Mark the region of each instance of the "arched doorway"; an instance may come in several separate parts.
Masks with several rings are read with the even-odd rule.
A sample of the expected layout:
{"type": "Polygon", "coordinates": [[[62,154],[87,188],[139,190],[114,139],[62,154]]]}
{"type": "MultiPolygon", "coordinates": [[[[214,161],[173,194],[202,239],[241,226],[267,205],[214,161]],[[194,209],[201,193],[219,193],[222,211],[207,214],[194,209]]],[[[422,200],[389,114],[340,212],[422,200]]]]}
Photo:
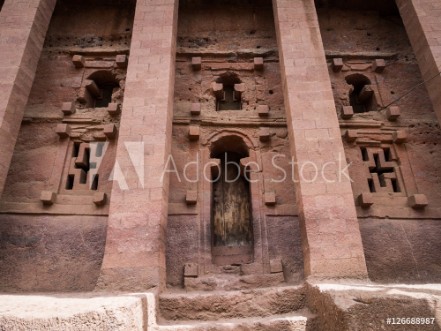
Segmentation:
{"type": "Polygon", "coordinates": [[[211,205],[212,253],[213,263],[218,265],[237,264],[249,263],[253,262],[253,234],[250,186],[246,170],[241,164],[241,159],[248,157],[248,150],[242,139],[236,136],[228,136],[220,139],[213,144],[211,151],[211,158],[220,159],[218,171],[213,173],[211,205]]]}

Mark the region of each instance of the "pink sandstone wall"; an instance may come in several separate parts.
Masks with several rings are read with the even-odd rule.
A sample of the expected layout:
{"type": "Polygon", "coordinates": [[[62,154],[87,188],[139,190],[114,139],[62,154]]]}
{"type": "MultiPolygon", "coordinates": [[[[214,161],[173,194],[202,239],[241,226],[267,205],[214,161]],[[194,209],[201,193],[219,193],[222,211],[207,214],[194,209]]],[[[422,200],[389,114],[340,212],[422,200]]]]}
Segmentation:
{"type": "MultiPolygon", "coordinates": [[[[0,14],[3,63],[3,105],[0,109],[0,140],[4,148],[0,173],[0,188],[4,190],[0,205],[0,291],[91,291],[98,282],[97,290],[140,290],[164,288],[166,281],[173,286],[182,285],[183,262],[210,263],[207,208],[210,197],[206,186],[197,187],[198,201],[195,207],[184,203],[187,192],[196,188],[187,182],[179,183],[172,177],[159,181],[169,153],[175,157],[179,168],[199,152],[206,157],[212,136],[233,130],[227,120],[247,125],[234,133],[250,141],[251,150],[265,169],[274,152],[293,157],[299,162],[313,161],[318,165],[339,161],[338,154],[345,154],[355,182],[331,183],[303,180],[295,185],[273,184],[263,176],[262,187],[255,186],[252,196],[260,237],[256,237],[260,260],[267,270],[271,259],[283,258],[286,280],[297,282],[303,278],[303,257],[305,261],[305,276],[366,278],[366,264],[370,279],[380,282],[440,282],[439,238],[441,234],[440,212],[441,195],[436,187],[441,175],[438,165],[441,132],[435,117],[440,104],[438,78],[398,102],[400,117],[395,123],[387,119],[387,109],[374,113],[356,114],[349,120],[341,120],[342,108],[348,101],[345,73],[363,73],[372,81],[378,110],[412,87],[435,74],[438,62],[438,4],[433,1],[397,1],[413,48],[409,46],[403,26],[396,14],[389,22],[382,16],[395,13],[390,6],[381,7],[381,13],[335,9],[317,10],[312,1],[273,0],[275,25],[265,2],[259,2],[251,16],[249,7],[239,10],[218,8],[218,19],[210,18],[205,7],[181,9],[178,35],[177,0],[138,1],[133,27],[134,3],[100,2],[59,1],[43,46],[44,36],[55,1],[6,1],[0,14]],[[102,181],[98,191],[108,195],[103,206],[94,205],[91,194],[62,194],[70,139],[89,139],[95,129],[100,130],[103,123],[116,125],[120,138],[109,140],[108,161],[102,173],[109,179],[115,155],[124,180],[119,182],[102,181]],[[393,148],[400,191],[371,196],[373,204],[368,208],[360,206],[359,194],[370,193],[360,147],[393,148]],[[87,75],[102,66],[119,77],[122,107],[121,124],[104,109],[91,111],[76,98],[84,92],[87,75]],[[219,116],[212,110],[214,99],[209,83],[223,71],[238,70],[249,89],[244,95],[246,115],[219,116]],[[133,164],[127,150],[127,142],[142,143],[143,162],[133,164]],[[64,140],[56,136],[56,126],[62,121],[72,126],[74,135],[64,140]],[[57,190],[57,201],[51,206],[44,206],[39,198],[44,190],[57,190]],[[429,202],[425,208],[417,209],[408,204],[413,194],[424,194],[429,202]],[[255,107],[263,100],[271,104],[269,121],[257,116],[255,107]],[[198,143],[188,141],[189,123],[202,123],[198,143]],[[252,63],[255,53],[265,57],[264,74],[255,74],[252,63]],[[60,110],[64,101],[74,101],[79,108],[76,114],[63,116],[60,110]],[[197,121],[187,113],[195,97],[201,104],[202,116],[197,121]],[[191,56],[203,54],[203,73],[193,73],[191,56]],[[128,71],[116,65],[116,55],[130,55],[128,71]],[[73,54],[86,56],[87,67],[75,68],[72,61],[73,54]],[[261,143],[259,126],[269,126],[270,143],[261,143]],[[371,62],[378,58],[386,59],[385,72],[376,72],[371,62]],[[265,192],[276,192],[276,206],[265,205],[265,192]],[[344,70],[335,72],[331,61],[342,57],[344,70]],[[349,129],[357,131],[355,140],[342,139],[349,129]],[[398,143],[393,139],[407,129],[407,140],[398,143]],[[140,181],[139,174],[143,170],[146,178],[140,181]]],[[[326,174],[335,179],[339,174],[333,169],[326,174]]],[[[95,138],[106,139],[101,132],[95,138]]],[[[373,8],[360,2],[368,11],[373,8]]]]}
{"type": "MultiPolygon", "coordinates": [[[[256,274],[269,273],[270,260],[282,259],[286,282],[300,282],[303,278],[303,262],[299,224],[291,166],[291,155],[287,131],[279,62],[271,1],[257,1],[253,4],[243,1],[237,1],[231,6],[200,1],[181,5],[179,12],[178,40],[172,140],[172,153],[178,174],[170,174],[169,219],[167,230],[167,281],[170,286],[183,286],[184,263],[198,263],[200,274],[215,274],[220,272],[212,256],[212,233],[211,214],[213,206],[211,184],[205,182],[203,168],[207,161],[215,138],[222,135],[239,137],[251,146],[249,152],[261,168],[256,173],[257,184],[252,185],[253,259],[251,264],[256,274]],[[236,74],[245,88],[241,98],[242,109],[216,111],[216,98],[212,90],[211,84],[227,73],[236,74]],[[199,127],[200,135],[197,141],[189,141],[188,134],[190,124],[199,127]],[[197,191],[197,201],[195,205],[186,203],[186,195],[189,190],[197,191]],[[270,138],[268,142],[259,141],[260,127],[269,128],[270,138]],[[202,66],[200,70],[193,70],[190,59],[195,56],[202,57],[202,66]],[[271,192],[275,194],[276,200],[274,205],[266,205],[264,195],[271,192]],[[267,116],[258,116],[258,105],[267,105],[271,108],[267,116]],[[263,70],[255,70],[253,57],[263,57],[263,70]],[[185,165],[196,160],[201,167],[197,172],[194,165],[188,168],[188,181],[184,173],[185,165]],[[190,111],[193,103],[199,103],[201,115],[191,115],[190,111]],[[287,175],[284,181],[278,182],[283,176],[283,172],[274,166],[280,166],[287,175]],[[201,180],[196,183],[190,182],[198,175],[201,180]]],[[[238,146],[227,146],[233,153],[238,146]]]]}
{"type": "MultiPolygon", "coordinates": [[[[277,0],[273,2],[276,20],[276,27],[281,63],[281,68],[290,141],[292,153],[299,163],[311,161],[320,167],[327,162],[339,163],[338,156],[344,155],[331,86],[326,64],[314,1],[291,1],[277,0]]],[[[299,207],[303,240],[303,249],[305,261],[305,274],[312,277],[366,277],[367,273],[361,237],[350,182],[343,176],[339,182],[329,183],[324,179],[312,181],[306,176],[297,186],[297,203],[299,207]]],[[[335,179],[339,177],[337,169],[329,169],[329,178],[335,179]]],[[[339,164],[345,164],[344,158],[339,164]]]]}
{"type": "MultiPolygon", "coordinates": [[[[123,7],[100,3],[59,1],[54,12],[41,55],[30,54],[38,60],[35,79],[30,92],[17,140],[0,205],[1,266],[0,271],[2,290],[27,291],[78,291],[93,290],[98,278],[103,257],[107,222],[108,202],[112,182],[108,180],[113,167],[116,141],[110,139],[100,171],[103,176],[98,185],[98,191],[108,194],[106,203],[102,206],[95,206],[93,202],[93,191],[66,190],[64,186],[69,164],[68,152],[73,140],[80,142],[93,140],[92,134],[100,127],[102,122],[118,124],[119,116],[109,116],[105,108],[89,108],[77,101],[88,75],[98,70],[109,71],[123,81],[126,69],[114,68],[115,54],[128,54],[132,32],[134,3],[125,3],[123,7]],[[57,125],[62,122],[70,124],[74,136],[67,139],[60,139],[56,132],[57,125]],[[55,203],[46,207],[40,199],[41,193],[46,190],[57,192],[55,203]],[[62,116],[61,105],[66,101],[75,103],[76,114],[62,116]],[[73,54],[83,54],[87,59],[85,68],[76,68],[72,62],[73,54]],[[114,25],[108,26],[107,21],[112,21],[114,25]]],[[[122,96],[115,96],[118,102],[122,102],[122,96]]],[[[6,4],[1,15],[8,9],[6,4]]]]}
{"type": "Polygon", "coordinates": [[[116,184],[113,186],[104,260],[100,278],[97,286],[99,290],[154,290],[165,287],[165,248],[169,187],[168,175],[162,176],[171,147],[171,134],[172,122],[175,49],[177,22],[177,1],[173,0],[137,0],[126,87],[116,159],[127,181],[128,190],[124,190],[116,184]],[[141,160],[133,165],[126,149],[126,143],[141,143],[141,160]],[[145,178],[138,176],[141,172],[145,172],[145,178]]]}
{"type": "Polygon", "coordinates": [[[106,217],[98,216],[63,216],[35,215],[2,215],[0,229],[0,292],[72,292],[93,291],[99,274],[104,251],[106,224],[106,217]]]}
{"type": "Polygon", "coordinates": [[[1,67],[1,86],[2,94],[0,110],[0,137],[2,149],[2,156],[0,166],[0,193],[2,193],[18,133],[26,104],[35,74],[45,35],[53,9],[56,1],[45,1],[31,0],[29,1],[8,1],[2,8],[0,20],[2,42],[0,48],[3,60],[1,67]]]}
{"type": "Polygon", "coordinates": [[[438,117],[438,121],[440,121],[441,115],[441,92],[439,88],[441,81],[440,71],[441,65],[441,46],[439,40],[441,32],[441,22],[440,20],[441,6],[439,2],[434,0],[398,0],[397,3],[411,43],[413,47],[424,80],[427,81],[426,86],[433,104],[435,113],[438,117]]]}
{"type": "Polygon", "coordinates": [[[370,279],[379,282],[435,282],[440,280],[441,259],[438,254],[441,229],[440,217],[441,193],[437,184],[441,181],[440,157],[441,132],[418,66],[419,62],[408,40],[405,29],[397,10],[377,11],[378,6],[369,6],[365,11],[341,5],[329,8],[318,8],[319,20],[342,136],[349,130],[358,134],[355,141],[343,138],[346,157],[351,164],[350,173],[353,180],[352,184],[370,279]],[[375,99],[373,111],[356,114],[351,118],[344,119],[343,107],[351,105],[348,97],[351,86],[344,80],[352,75],[362,75],[370,80],[375,99]],[[363,156],[363,149],[369,153],[375,153],[379,148],[393,153],[389,165],[395,167],[391,174],[396,180],[396,190],[374,184],[376,192],[371,192],[368,181],[372,177],[366,165],[367,156],[363,156]],[[429,203],[424,209],[411,208],[408,198],[414,194],[425,194],[429,203]],[[403,144],[392,141],[390,134],[400,129],[407,133],[407,138],[403,144]],[[389,120],[387,112],[391,103],[399,108],[400,116],[395,120],[389,120]],[[371,194],[373,204],[369,207],[361,205],[360,194],[371,194]],[[376,71],[372,64],[375,59],[384,59],[386,66],[382,72],[376,71]],[[341,57],[343,64],[342,70],[335,70],[332,62],[341,57]]]}

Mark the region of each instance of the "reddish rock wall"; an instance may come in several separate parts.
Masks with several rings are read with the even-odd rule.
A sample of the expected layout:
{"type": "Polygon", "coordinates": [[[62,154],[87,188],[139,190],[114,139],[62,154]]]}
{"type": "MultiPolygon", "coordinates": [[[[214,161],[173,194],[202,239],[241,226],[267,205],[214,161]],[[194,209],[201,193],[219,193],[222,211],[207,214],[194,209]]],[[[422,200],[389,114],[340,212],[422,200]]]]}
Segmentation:
{"type": "Polygon", "coordinates": [[[303,263],[300,234],[292,175],[291,162],[278,55],[272,10],[270,1],[258,1],[251,5],[245,1],[218,1],[210,2],[181,2],[178,21],[178,47],[177,52],[172,153],[177,172],[170,175],[169,213],[167,237],[167,282],[173,286],[182,286],[184,263],[198,263],[200,274],[219,273],[212,251],[212,184],[204,179],[204,173],[211,180],[210,167],[203,168],[213,157],[214,149],[236,152],[244,145],[250,160],[257,163],[259,169],[253,167],[251,177],[257,181],[251,185],[251,193],[253,240],[253,261],[254,274],[270,273],[270,260],[282,258],[286,281],[297,282],[302,279],[303,263]],[[241,110],[216,110],[217,99],[212,83],[228,83],[228,79],[235,79],[244,86],[240,102],[241,110]],[[193,57],[201,57],[201,69],[195,69],[191,63],[193,57]],[[257,70],[253,61],[255,57],[263,58],[263,68],[257,70]],[[190,204],[186,199],[190,191],[196,193],[196,200],[190,204]],[[259,106],[269,106],[268,114],[259,114],[259,106]],[[197,128],[198,136],[194,138],[189,137],[190,128],[197,128]],[[188,180],[184,177],[184,168],[190,162],[195,162],[186,169],[188,180]],[[195,103],[200,114],[191,114],[195,103]],[[267,199],[272,193],[275,197],[274,204],[267,199]],[[266,138],[262,138],[262,129],[268,131],[266,138]],[[278,182],[283,176],[286,171],[286,180],[278,182]],[[196,176],[201,180],[191,183],[196,176]],[[236,143],[228,143],[229,139],[233,139],[236,143]]]}
{"type": "Polygon", "coordinates": [[[165,253],[169,182],[167,174],[163,175],[171,147],[172,123],[172,106],[176,44],[177,16],[178,0],[137,1],[130,58],[128,69],[124,103],[122,111],[116,161],[119,166],[126,185],[114,185],[112,189],[112,200],[110,204],[107,238],[103,265],[97,286],[98,290],[152,291],[164,289],[166,281],[166,270],[165,253]]]}
{"type": "Polygon", "coordinates": [[[30,292],[53,291],[90,291],[94,289],[100,270],[104,249],[106,225],[106,217],[94,216],[62,216],[32,215],[2,215],[0,225],[0,291],[7,292],[25,291],[30,292]]]}
{"type": "Polygon", "coordinates": [[[112,170],[116,143],[114,139],[107,140],[106,149],[98,171],[101,177],[97,189],[67,187],[67,177],[70,172],[72,150],[75,143],[105,143],[104,126],[109,124],[119,126],[119,115],[111,115],[108,111],[109,107],[96,107],[90,100],[82,101],[88,77],[95,72],[107,73],[119,83],[118,91],[112,95],[112,102],[121,104],[124,90],[125,68],[116,65],[116,55],[128,55],[133,24],[134,2],[108,1],[58,1],[47,35],[24,116],[0,205],[1,260],[0,277],[2,291],[84,291],[93,289],[98,277],[104,251],[106,224],[111,183],[108,179],[112,170]],[[43,204],[41,197],[43,191],[55,192],[54,204],[43,204]],[[57,134],[58,126],[62,122],[70,127],[69,137],[64,138],[57,134]],[[63,114],[61,105],[65,102],[73,102],[74,114],[63,114]],[[76,54],[84,56],[84,66],[75,67],[71,57],[76,54]],[[107,194],[103,204],[96,205],[96,194],[107,194]]]}
{"type": "Polygon", "coordinates": [[[439,283],[441,280],[441,267],[439,253],[441,247],[440,239],[441,234],[440,220],[416,220],[396,219],[392,220],[382,219],[362,219],[360,227],[364,243],[367,264],[371,280],[384,283],[439,283]]]}
{"type": "MultiPolygon", "coordinates": [[[[107,253],[99,288],[147,289],[164,285],[166,264],[168,286],[182,286],[184,263],[198,263],[200,273],[213,274],[223,270],[212,256],[212,229],[213,189],[203,178],[206,163],[225,150],[237,152],[256,167],[241,169],[257,182],[250,185],[252,224],[252,263],[242,263],[248,274],[281,273],[274,261],[282,260],[285,282],[299,282],[303,277],[303,250],[307,275],[322,277],[365,277],[365,264],[352,197],[355,200],[370,279],[381,282],[439,282],[441,261],[437,253],[441,225],[440,156],[441,131],[404,28],[393,2],[339,2],[317,1],[320,25],[337,113],[334,109],[313,2],[274,0],[278,44],[270,1],[183,1],[179,10],[178,44],[175,63],[176,2],[138,3],[137,34],[132,49],[136,51],[128,79],[130,83],[129,103],[122,108],[135,5],[135,1],[58,1],[28,101],[0,205],[0,291],[76,291],[92,289],[97,280],[103,254],[111,185],[109,178],[117,151],[131,190],[129,194],[115,187],[107,253]],[[291,157],[320,164],[333,160],[342,148],[338,134],[342,134],[347,161],[351,162],[352,192],[349,183],[302,182],[293,186],[291,157]],[[78,162],[75,150],[92,142],[108,143],[97,188],[73,190],[67,179],[76,164],[90,172],[90,168],[78,162]],[[148,171],[146,182],[139,185],[133,164],[129,164],[124,143],[140,140],[147,144],[144,157],[148,171]],[[239,110],[216,110],[228,84],[232,85],[239,110]],[[178,175],[170,173],[170,194],[167,179],[158,183],[170,148],[178,175]],[[366,84],[356,94],[366,112],[351,114],[351,84],[366,84]],[[106,105],[90,80],[111,88],[106,105]],[[197,183],[183,178],[186,163],[197,161],[200,169],[187,168],[187,175],[201,177],[197,183]],[[120,130],[120,111],[125,112],[122,139],[118,144],[114,130],[120,130]],[[172,96],[174,75],[176,79],[172,118],[172,96]],[[61,111],[63,102],[72,102],[71,106],[61,111]],[[279,182],[284,170],[288,178],[279,182]]],[[[402,13],[413,22],[414,9],[400,0],[402,13]]],[[[20,49],[19,62],[35,54],[27,48],[20,49]]],[[[429,69],[420,63],[425,78],[433,71],[434,60],[429,69]]],[[[2,136],[11,151],[16,138],[2,136]]],[[[436,110],[439,93],[429,87],[436,110]]],[[[39,10],[38,21],[43,19],[50,9],[39,10]]],[[[428,15],[427,23],[420,26],[425,32],[433,18],[428,15]]],[[[428,0],[423,8],[437,7],[428,0]]],[[[19,92],[22,104],[27,93],[19,92]]],[[[418,55],[429,54],[425,47],[418,55]]]]}
{"type": "Polygon", "coordinates": [[[441,192],[438,186],[441,180],[440,157],[441,132],[416,59],[397,9],[379,12],[372,3],[365,11],[336,8],[322,8],[318,10],[320,26],[328,62],[342,135],[344,140],[346,157],[351,162],[350,173],[353,180],[352,185],[358,213],[370,279],[380,282],[439,282],[439,271],[441,267],[441,258],[436,254],[441,228],[441,192]],[[372,96],[367,112],[347,114],[347,106],[351,106],[350,96],[352,87],[350,77],[358,76],[370,81],[369,86],[372,96]],[[427,206],[412,206],[412,198],[415,194],[428,202],[427,206]],[[379,68],[374,64],[377,59],[384,60],[385,68],[379,68]],[[391,118],[391,111],[399,111],[399,117],[391,118]],[[375,155],[381,155],[374,163],[375,155]]]}
{"type": "Polygon", "coordinates": [[[305,274],[313,278],[367,278],[367,271],[356,212],[350,182],[342,173],[347,164],[343,156],[344,151],[328,72],[316,14],[316,9],[313,1],[289,1],[277,0],[273,2],[275,13],[282,77],[291,151],[298,163],[297,172],[306,169],[310,170],[296,184],[296,192],[300,217],[300,223],[305,263],[305,274]],[[317,169],[321,170],[322,174],[316,177],[317,169]]]}

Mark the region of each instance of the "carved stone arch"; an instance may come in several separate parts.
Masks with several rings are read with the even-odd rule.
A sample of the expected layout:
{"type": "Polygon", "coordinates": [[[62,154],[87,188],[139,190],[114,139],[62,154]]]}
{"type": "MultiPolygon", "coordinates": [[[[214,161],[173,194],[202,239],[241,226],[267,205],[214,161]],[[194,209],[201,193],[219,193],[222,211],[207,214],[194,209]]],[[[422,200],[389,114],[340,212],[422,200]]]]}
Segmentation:
{"type": "Polygon", "coordinates": [[[210,218],[212,263],[219,265],[250,263],[254,261],[254,248],[253,213],[251,201],[252,191],[250,180],[245,163],[251,159],[255,160],[254,145],[249,137],[238,132],[223,131],[212,136],[209,142],[209,158],[212,163],[217,163],[218,167],[212,175],[213,180],[211,189],[210,218]]]}
{"type": "Polygon", "coordinates": [[[221,73],[216,80],[217,83],[232,84],[238,84],[242,82],[238,74],[233,71],[228,70],[226,71],[221,73]]]}
{"type": "Polygon", "coordinates": [[[207,138],[206,143],[209,147],[211,151],[211,146],[219,140],[225,137],[236,137],[240,138],[247,147],[251,157],[251,152],[257,149],[258,145],[257,141],[253,141],[250,137],[242,132],[242,131],[234,129],[226,129],[219,132],[216,132],[211,135],[207,138]]]}

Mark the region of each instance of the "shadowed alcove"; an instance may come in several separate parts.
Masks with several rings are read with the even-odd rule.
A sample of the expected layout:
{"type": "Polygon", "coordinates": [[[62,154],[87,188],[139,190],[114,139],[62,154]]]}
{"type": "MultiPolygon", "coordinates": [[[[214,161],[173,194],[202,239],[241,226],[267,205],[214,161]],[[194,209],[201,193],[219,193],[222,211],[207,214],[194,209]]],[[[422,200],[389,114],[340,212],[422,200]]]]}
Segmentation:
{"type": "Polygon", "coordinates": [[[351,85],[351,88],[349,96],[350,105],[352,106],[355,113],[362,113],[376,110],[376,104],[375,100],[374,93],[370,85],[371,81],[365,76],[361,74],[357,73],[349,75],[345,78],[347,83],[347,84],[351,85]]]}
{"type": "Polygon", "coordinates": [[[245,170],[241,165],[240,160],[249,156],[248,148],[240,137],[236,136],[227,136],[221,138],[212,145],[211,152],[211,158],[220,159],[220,165],[217,170],[213,174],[213,184],[211,202],[212,255],[213,259],[213,263],[220,265],[250,263],[253,261],[253,237],[250,186],[245,170]]]}

